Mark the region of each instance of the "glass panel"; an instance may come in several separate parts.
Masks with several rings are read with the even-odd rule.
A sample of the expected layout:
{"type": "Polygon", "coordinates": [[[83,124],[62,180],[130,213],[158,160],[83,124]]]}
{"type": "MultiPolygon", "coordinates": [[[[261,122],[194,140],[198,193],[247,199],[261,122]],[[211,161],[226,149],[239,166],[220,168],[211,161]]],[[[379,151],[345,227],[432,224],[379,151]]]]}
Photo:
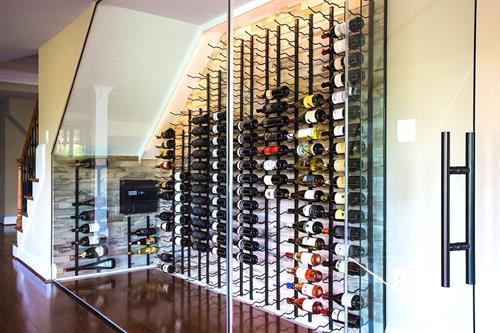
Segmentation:
{"type": "MultiPolygon", "coordinates": [[[[387,278],[390,286],[387,290],[387,316],[388,330],[408,332],[434,331],[439,332],[473,332],[473,287],[465,284],[465,252],[452,252],[451,257],[451,289],[440,287],[441,265],[440,254],[441,234],[440,219],[441,213],[440,164],[441,158],[440,137],[442,131],[451,131],[451,166],[465,165],[465,132],[473,130],[474,1],[461,0],[457,1],[424,1],[420,2],[388,1],[388,91],[387,153],[387,278]],[[437,305],[426,311],[431,303],[437,305]]],[[[465,240],[465,199],[464,176],[451,176],[451,242],[461,242],[465,240]]]]}
{"type": "Polygon", "coordinates": [[[225,330],[225,299],[210,289],[224,293],[224,256],[212,255],[208,247],[213,195],[199,193],[200,189],[213,184],[210,178],[201,182],[199,177],[209,176],[207,168],[194,168],[195,163],[214,162],[212,158],[195,155],[195,150],[207,149],[194,146],[195,139],[212,139],[214,135],[196,135],[192,132],[201,125],[208,129],[208,123],[195,123],[194,117],[224,112],[226,59],[218,54],[227,12],[227,2],[188,1],[144,2],[113,0],[105,0],[98,3],[53,153],[53,260],[56,279],[60,285],[74,293],[122,328],[139,323],[147,325],[154,331],[169,331],[180,328],[217,332],[225,330]],[[198,319],[188,315],[192,308],[207,307],[198,319]],[[206,70],[207,54],[220,59],[206,70]],[[202,291],[191,286],[192,281],[205,284],[208,288],[202,291]],[[73,260],[70,255],[79,256],[78,260],[73,260]]]}

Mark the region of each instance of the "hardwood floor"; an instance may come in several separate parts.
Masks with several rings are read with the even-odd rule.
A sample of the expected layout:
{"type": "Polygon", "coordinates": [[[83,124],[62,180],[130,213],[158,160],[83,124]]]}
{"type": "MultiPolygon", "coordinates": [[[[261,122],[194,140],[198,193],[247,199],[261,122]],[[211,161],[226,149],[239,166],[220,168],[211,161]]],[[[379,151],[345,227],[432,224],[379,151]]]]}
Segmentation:
{"type": "Polygon", "coordinates": [[[101,333],[116,332],[101,319],[90,312],[82,305],[53,285],[45,283],[41,280],[22,264],[11,257],[13,243],[16,238],[14,226],[0,226],[0,332],[5,333],[66,333],[81,332],[90,333],[97,332],[101,333]]]}

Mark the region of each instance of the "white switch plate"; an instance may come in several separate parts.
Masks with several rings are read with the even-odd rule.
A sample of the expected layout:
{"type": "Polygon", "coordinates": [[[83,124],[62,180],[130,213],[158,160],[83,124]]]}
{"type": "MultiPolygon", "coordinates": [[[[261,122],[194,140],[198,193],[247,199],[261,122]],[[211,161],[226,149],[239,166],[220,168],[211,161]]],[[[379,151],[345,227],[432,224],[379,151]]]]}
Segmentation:
{"type": "Polygon", "coordinates": [[[416,119],[403,119],[397,121],[397,138],[398,142],[415,142],[416,140],[416,119]]]}

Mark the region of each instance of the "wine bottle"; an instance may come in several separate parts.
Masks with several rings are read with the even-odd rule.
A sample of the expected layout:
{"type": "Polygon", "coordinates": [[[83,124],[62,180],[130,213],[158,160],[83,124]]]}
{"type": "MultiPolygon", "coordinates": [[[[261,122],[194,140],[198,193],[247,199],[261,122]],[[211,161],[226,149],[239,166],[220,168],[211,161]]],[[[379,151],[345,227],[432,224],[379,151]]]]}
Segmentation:
{"type": "Polygon", "coordinates": [[[84,168],[90,169],[102,167],[107,167],[108,163],[107,159],[103,158],[86,158],[88,159],[80,160],[82,161],[77,160],[73,163],[69,163],[68,162],[67,167],[84,168]]]}
{"type": "Polygon", "coordinates": [[[196,230],[192,230],[191,235],[192,238],[200,240],[209,240],[211,237],[209,233],[205,231],[196,230]]]}
{"type": "Polygon", "coordinates": [[[321,222],[317,221],[300,221],[292,224],[292,228],[302,232],[317,235],[315,234],[320,234],[324,231],[323,225],[321,222]]]}
{"type": "Polygon", "coordinates": [[[288,243],[294,244],[301,247],[305,249],[316,251],[317,250],[326,250],[329,248],[325,245],[325,241],[321,238],[305,236],[304,237],[300,237],[296,239],[288,239],[288,243]]]}
{"type": "Polygon", "coordinates": [[[265,155],[264,156],[276,155],[280,156],[288,154],[291,150],[285,145],[277,145],[273,146],[267,146],[261,149],[257,149],[256,151],[256,155],[259,156],[265,155]]]}
{"type": "Polygon", "coordinates": [[[72,219],[77,219],[85,221],[94,220],[96,216],[97,215],[98,215],[105,212],[107,217],[109,217],[109,212],[106,210],[98,210],[96,215],[96,210],[87,210],[89,211],[84,211],[80,213],[77,215],[71,216],[72,219]]]}
{"type": "Polygon", "coordinates": [[[317,140],[321,140],[325,138],[326,135],[328,135],[328,132],[326,128],[321,126],[317,126],[317,127],[299,129],[294,136],[297,139],[317,140]]]}
{"type": "Polygon", "coordinates": [[[211,250],[211,254],[217,256],[221,257],[225,257],[226,255],[226,249],[222,247],[213,247],[211,250]]]}
{"type": "Polygon", "coordinates": [[[240,236],[250,238],[259,237],[259,233],[258,229],[251,227],[240,226],[235,229],[234,230],[235,233],[240,236]]]}
{"type": "Polygon", "coordinates": [[[248,157],[255,156],[257,152],[257,148],[253,147],[239,147],[236,151],[235,155],[241,158],[242,157],[248,157]]]}
{"type": "Polygon", "coordinates": [[[290,283],[290,282],[285,284],[288,289],[293,289],[299,292],[304,295],[315,298],[319,298],[323,296],[323,290],[321,286],[307,283],[299,282],[301,283],[290,283]]]}
{"type": "Polygon", "coordinates": [[[225,245],[226,243],[226,239],[225,235],[213,235],[211,239],[212,242],[222,245],[225,245]]]}
{"type": "Polygon", "coordinates": [[[225,121],[226,119],[226,112],[222,111],[223,112],[216,112],[212,114],[212,120],[218,122],[225,121]]]}
{"type": "Polygon", "coordinates": [[[191,192],[196,194],[203,193],[209,193],[210,189],[208,185],[196,185],[196,184],[192,186],[191,191],[191,192]]]}
{"type": "Polygon", "coordinates": [[[281,170],[286,170],[290,168],[288,161],[284,160],[277,160],[271,159],[269,160],[265,160],[262,164],[262,169],[266,171],[281,170]]]}
{"type": "Polygon", "coordinates": [[[207,139],[200,138],[191,141],[191,145],[196,148],[204,147],[208,147],[210,145],[210,141],[207,139]]]}
{"type": "Polygon", "coordinates": [[[161,132],[159,136],[156,136],[157,139],[171,139],[175,138],[175,130],[171,128],[169,128],[162,132],[161,132]]]}
{"type": "Polygon", "coordinates": [[[300,263],[313,266],[317,266],[321,264],[322,260],[321,255],[317,253],[303,252],[298,252],[294,253],[286,252],[284,255],[285,257],[293,259],[300,263]]]}
{"type": "Polygon", "coordinates": [[[257,113],[262,113],[267,114],[278,113],[286,111],[290,108],[287,102],[281,101],[280,102],[268,103],[263,106],[263,108],[259,109],[256,110],[257,113]]]}
{"type": "MultiPolygon", "coordinates": [[[[324,66],[322,68],[323,71],[330,71],[332,68],[332,64],[335,71],[341,71],[345,70],[345,57],[346,56],[342,55],[337,57],[336,57],[330,65],[324,66]]],[[[350,52],[348,62],[349,60],[349,68],[354,68],[358,67],[362,65],[364,61],[364,58],[362,52],[350,52]]]]}
{"type": "Polygon", "coordinates": [[[210,168],[210,164],[208,162],[196,161],[198,162],[193,162],[191,165],[191,169],[196,170],[201,170],[205,171],[209,169],[210,168]]]}
{"type": "Polygon", "coordinates": [[[99,232],[100,230],[100,224],[98,223],[87,223],[82,225],[78,228],[71,229],[72,232],[89,233],[99,232]]]}
{"type": "Polygon", "coordinates": [[[290,94],[290,89],[286,86],[282,86],[275,88],[266,90],[261,96],[256,96],[259,98],[272,99],[276,99],[286,97],[290,94]]]}
{"type": "Polygon", "coordinates": [[[155,215],[155,217],[160,219],[160,220],[169,222],[170,221],[174,221],[174,214],[173,212],[165,211],[157,215],[155,215]]]}
{"type": "MultiPolygon", "coordinates": [[[[298,185],[308,187],[320,187],[324,185],[325,184],[325,180],[323,175],[317,174],[308,174],[297,177],[293,182],[298,185]]],[[[320,200],[324,201],[328,200],[322,199],[320,196],[320,200]]],[[[314,199],[309,199],[312,200],[314,199]]]]}
{"type": "Polygon", "coordinates": [[[213,194],[224,195],[226,192],[226,187],[224,186],[218,185],[214,185],[213,187],[212,185],[211,192],[213,194]]]}
{"type": "Polygon", "coordinates": [[[196,218],[192,220],[191,225],[193,227],[199,228],[206,229],[210,227],[210,223],[206,220],[196,218]]]}
{"type": "MultiPolygon", "coordinates": [[[[345,310],[333,309],[330,311],[326,309],[325,309],[320,313],[326,316],[330,315],[333,321],[340,324],[344,324],[345,320],[345,310]]],[[[354,314],[348,313],[347,318],[347,326],[353,328],[359,328],[361,325],[361,320],[359,316],[354,314]]]]}
{"type": "Polygon", "coordinates": [[[331,44],[330,48],[324,49],[320,52],[324,55],[328,54],[331,52],[338,54],[346,52],[348,50],[353,50],[360,49],[364,45],[365,41],[364,34],[358,33],[349,36],[349,40],[343,39],[337,41],[331,44]]]}
{"type": "Polygon", "coordinates": [[[221,207],[225,208],[226,206],[226,200],[223,198],[218,197],[214,197],[213,199],[212,197],[211,204],[212,206],[221,207]]]}
{"type": "Polygon", "coordinates": [[[222,173],[216,173],[212,175],[212,182],[218,183],[225,182],[226,180],[226,174],[222,173]]]}
{"type": "Polygon", "coordinates": [[[200,126],[202,127],[198,127],[191,130],[191,135],[195,136],[199,136],[208,135],[210,132],[210,128],[207,126],[200,126]]]}
{"type": "Polygon", "coordinates": [[[288,182],[288,178],[286,175],[282,174],[277,174],[275,175],[264,175],[262,179],[264,184],[267,186],[268,186],[277,185],[275,186],[286,185],[288,182]]]}
{"type": "Polygon", "coordinates": [[[130,251],[128,251],[128,255],[136,255],[151,254],[155,254],[158,250],[158,248],[153,246],[149,246],[130,251]]]}
{"type": "Polygon", "coordinates": [[[209,216],[210,212],[208,208],[198,207],[193,207],[192,211],[192,215],[197,216],[203,217],[205,216],[209,216]]]}
{"type": "Polygon", "coordinates": [[[311,204],[310,204],[299,207],[298,209],[289,208],[286,212],[293,214],[299,214],[305,217],[316,218],[321,218],[325,217],[325,210],[323,206],[311,204]]]}
{"type": "MultiPolygon", "coordinates": [[[[348,166],[347,166],[349,171],[354,171],[365,170],[366,168],[365,164],[363,160],[359,158],[353,158],[348,160],[348,166]]],[[[345,170],[345,159],[335,159],[334,162],[333,167],[334,171],[339,172],[344,172],[345,170]]]]}
{"type": "Polygon", "coordinates": [[[360,91],[358,87],[349,87],[347,93],[345,89],[339,91],[335,91],[332,95],[331,98],[331,102],[335,105],[345,103],[346,100],[349,99],[353,101],[359,99],[360,95],[360,91]]]}
{"type": "MultiPolygon", "coordinates": [[[[217,136],[215,137],[213,137],[211,143],[216,146],[221,146],[226,144],[226,139],[225,137],[217,136]]],[[[207,145],[208,147],[208,144],[207,145]]]]}
{"type": "Polygon", "coordinates": [[[344,205],[346,202],[350,205],[364,205],[366,202],[366,196],[361,192],[349,192],[347,195],[347,201],[346,198],[346,193],[344,192],[335,192],[332,199],[333,199],[334,203],[338,205],[344,205]]]}
{"type": "Polygon", "coordinates": [[[183,247],[187,247],[191,245],[191,241],[187,238],[179,237],[174,237],[172,240],[174,244],[183,247]]]}
{"type": "Polygon", "coordinates": [[[97,258],[108,255],[108,250],[107,246],[103,245],[98,246],[85,249],[82,253],[78,254],[77,256],[73,255],[70,256],[70,260],[75,260],[77,257],[81,259],[90,259],[97,258]]]}
{"type": "Polygon", "coordinates": [[[190,223],[191,223],[191,218],[188,216],[180,215],[176,215],[174,219],[174,221],[176,224],[187,225],[190,223]]]}
{"type": "Polygon", "coordinates": [[[206,149],[199,149],[191,152],[191,156],[194,158],[199,159],[208,158],[210,155],[209,151],[206,149]]]}
{"type": "Polygon", "coordinates": [[[259,135],[254,133],[255,134],[239,134],[237,137],[237,143],[242,144],[248,143],[249,144],[258,142],[262,140],[262,139],[259,135]]]}
{"type": "Polygon", "coordinates": [[[101,269],[114,269],[116,266],[116,260],[113,258],[109,258],[99,262],[95,262],[83,265],[78,265],[78,267],[71,267],[64,268],[64,271],[67,272],[74,271],[78,268],[78,271],[86,270],[101,269]]]}
{"type": "Polygon", "coordinates": [[[361,31],[364,26],[364,21],[360,16],[353,18],[347,22],[345,22],[338,24],[334,25],[329,32],[322,34],[321,38],[327,38],[331,37],[338,38],[345,36],[348,31],[353,32],[357,32],[361,31]]]}
{"type": "Polygon", "coordinates": [[[165,149],[174,149],[175,147],[175,140],[169,140],[165,141],[163,141],[159,144],[154,146],[156,147],[154,148],[165,149]]]}
{"type": "Polygon", "coordinates": [[[219,219],[224,220],[226,219],[226,212],[222,210],[216,209],[211,211],[211,217],[215,219],[219,219]]]}
{"type": "MultiPolygon", "coordinates": [[[[362,153],[366,151],[366,147],[365,143],[358,140],[349,141],[347,145],[347,149],[348,149],[350,154],[358,154],[362,153]]],[[[334,145],[332,151],[336,154],[345,154],[346,150],[346,145],[345,141],[339,141],[341,142],[334,143],[334,145]]]]}
{"type": "Polygon", "coordinates": [[[221,134],[225,133],[226,128],[225,124],[216,124],[211,127],[211,129],[212,133],[217,134],[221,134]]]}
{"type": "Polygon", "coordinates": [[[164,231],[169,232],[174,231],[175,227],[175,223],[173,222],[164,222],[160,224],[160,229],[164,231]]]}
{"type": "Polygon", "coordinates": [[[353,293],[340,293],[336,294],[330,295],[324,293],[323,298],[326,299],[331,299],[337,303],[338,305],[345,306],[352,310],[359,310],[363,308],[365,303],[364,304],[364,299],[361,295],[353,293]]]}
{"type": "Polygon", "coordinates": [[[238,214],[237,214],[236,218],[239,223],[247,223],[249,224],[258,223],[259,219],[257,215],[256,214],[240,213],[238,214]]]}
{"type": "Polygon", "coordinates": [[[259,205],[257,201],[253,200],[239,200],[235,203],[235,207],[239,209],[240,210],[254,210],[259,208],[259,205]]]}
{"type": "Polygon", "coordinates": [[[191,195],[190,194],[176,193],[173,199],[177,202],[184,203],[190,203],[192,199],[191,195]]]}
{"type": "MultiPolygon", "coordinates": [[[[330,82],[325,82],[320,85],[324,88],[328,87],[332,84],[334,88],[342,88],[345,86],[346,78],[346,74],[344,73],[337,73],[331,80],[330,82]]],[[[347,78],[348,82],[349,82],[353,84],[361,82],[365,79],[366,75],[366,74],[363,70],[358,68],[359,69],[350,70],[348,73],[347,78]]]]}
{"type": "Polygon", "coordinates": [[[172,170],[174,166],[174,161],[173,161],[167,160],[169,161],[164,161],[158,164],[153,167],[156,168],[164,170],[172,170]]]}
{"type": "Polygon", "coordinates": [[[302,156],[313,156],[322,155],[325,151],[324,147],[321,143],[315,142],[317,143],[302,142],[297,146],[296,151],[297,155],[302,156]]]}
{"type": "Polygon", "coordinates": [[[222,232],[225,233],[226,231],[226,226],[224,223],[216,222],[215,222],[209,227],[213,230],[218,232],[222,232]]]}
{"type": "Polygon", "coordinates": [[[205,114],[200,116],[194,117],[191,118],[191,123],[197,125],[201,125],[209,122],[210,118],[211,117],[207,114],[205,114]]]}
{"type": "Polygon", "coordinates": [[[182,205],[176,205],[175,207],[175,211],[176,213],[185,214],[190,214],[191,212],[191,206],[187,205],[180,204],[182,205]]]}
{"type": "Polygon", "coordinates": [[[100,244],[106,240],[106,238],[105,237],[93,236],[85,236],[83,237],[77,241],[75,241],[71,242],[71,245],[90,246],[96,245],[100,244]]]}
{"type": "Polygon", "coordinates": [[[300,109],[306,109],[317,108],[319,107],[325,103],[325,98],[320,94],[310,94],[312,95],[307,95],[301,98],[295,103],[295,107],[299,108],[300,109]]]}
{"type": "Polygon", "coordinates": [[[211,248],[210,247],[208,243],[206,243],[198,241],[194,241],[191,246],[193,250],[200,252],[209,252],[211,248]]]}
{"type": "Polygon", "coordinates": [[[182,266],[178,264],[160,264],[159,263],[158,268],[165,273],[171,274],[176,273],[178,273],[182,271],[182,266]]]}
{"type": "MultiPolygon", "coordinates": [[[[336,259],[331,262],[327,261],[323,261],[322,265],[327,267],[331,266],[336,272],[344,273],[346,270],[346,262],[342,259],[336,259]]],[[[347,267],[347,269],[348,275],[353,276],[364,276],[367,272],[354,262],[349,261],[347,267]]]]}
{"type": "Polygon", "coordinates": [[[185,226],[180,225],[176,226],[174,230],[175,234],[179,235],[184,237],[185,236],[189,235],[191,232],[192,231],[190,227],[186,226],[185,226]]]}
{"type": "Polygon", "coordinates": [[[210,201],[209,197],[207,196],[193,196],[192,199],[192,203],[198,205],[209,205],[210,201]]]}
{"type": "Polygon", "coordinates": [[[209,182],[210,178],[210,175],[207,173],[196,173],[191,175],[191,180],[195,182],[209,182]]]}
{"type": "Polygon", "coordinates": [[[169,253],[164,252],[160,254],[159,253],[158,258],[162,261],[168,263],[173,262],[175,258],[173,257],[175,256],[169,253]]]}
{"type": "Polygon", "coordinates": [[[298,279],[305,280],[310,283],[315,282],[321,282],[322,280],[322,273],[319,271],[311,269],[306,267],[297,266],[291,268],[287,271],[288,273],[293,275],[298,279]]]}
{"type": "Polygon", "coordinates": [[[324,171],[326,168],[322,158],[317,157],[313,157],[311,158],[304,158],[293,164],[292,167],[300,171],[309,171],[313,172],[324,171]]]}
{"type": "Polygon", "coordinates": [[[98,205],[97,206],[105,204],[105,200],[102,198],[98,199],[97,203],[95,197],[87,200],[78,202],[79,203],[72,203],[72,206],[96,206],[96,204],[98,205]]]}
{"type": "Polygon", "coordinates": [[[236,181],[241,184],[246,183],[251,184],[256,183],[259,181],[259,177],[257,175],[253,174],[238,174],[236,177],[236,181]]]}
{"type": "MultiPolygon", "coordinates": [[[[364,221],[365,219],[365,214],[362,210],[358,210],[350,209],[348,212],[348,216],[347,218],[349,222],[354,223],[359,223],[364,221]]],[[[334,209],[334,210],[331,214],[334,219],[342,221],[345,220],[345,211],[342,209],[334,209]]]]}
{"type": "Polygon", "coordinates": [[[257,188],[251,187],[237,187],[235,191],[238,196],[258,196],[259,194],[259,192],[257,188]]]}
{"type": "Polygon", "coordinates": [[[287,303],[289,304],[293,304],[300,309],[313,314],[321,314],[324,309],[322,303],[313,299],[299,298],[286,298],[287,303]]]}
{"type": "Polygon", "coordinates": [[[250,240],[249,240],[242,239],[237,242],[236,241],[236,246],[240,249],[246,251],[258,251],[260,248],[260,246],[258,242],[250,240]]]}
{"type": "MultiPolygon", "coordinates": [[[[349,227],[348,230],[348,239],[351,240],[361,240],[366,239],[367,235],[365,229],[360,227],[349,227]]],[[[333,227],[333,234],[335,238],[343,239],[344,237],[345,231],[345,227],[342,225],[338,225],[333,227]]]]}
{"type": "MultiPolygon", "coordinates": [[[[359,105],[353,105],[348,107],[348,115],[349,119],[359,119],[361,114],[361,110],[359,105]]],[[[332,115],[333,120],[337,121],[341,120],[345,120],[345,108],[343,107],[341,108],[337,108],[333,110],[332,115]]]]}
{"type": "Polygon", "coordinates": [[[259,126],[261,126],[266,129],[267,128],[277,127],[286,126],[290,123],[290,119],[286,116],[280,116],[276,117],[268,118],[263,119],[259,126]]]}
{"type": "Polygon", "coordinates": [[[258,162],[255,160],[251,160],[249,161],[237,161],[236,164],[237,169],[241,171],[244,170],[252,170],[257,168],[258,166],[258,162]]]}
{"type": "MultiPolygon", "coordinates": [[[[335,255],[341,256],[345,256],[346,254],[352,257],[360,257],[364,256],[366,252],[365,251],[364,247],[357,245],[350,245],[346,246],[345,244],[341,243],[334,243],[332,247],[332,250],[335,255]]],[[[325,229],[326,232],[329,229],[325,229]]]]}
{"type": "Polygon", "coordinates": [[[237,130],[241,131],[257,129],[258,125],[258,123],[255,119],[251,119],[253,120],[240,121],[234,126],[237,130]]]}
{"type": "Polygon", "coordinates": [[[174,199],[175,197],[175,196],[173,191],[169,190],[170,191],[164,191],[159,193],[157,196],[160,199],[169,201],[174,199]]]}
{"type": "Polygon", "coordinates": [[[269,189],[265,189],[264,195],[266,199],[270,200],[279,199],[285,199],[289,197],[290,195],[290,193],[288,189],[283,189],[267,188],[269,189]]]}
{"type": "Polygon", "coordinates": [[[238,262],[243,263],[250,265],[254,265],[258,263],[258,257],[255,255],[247,253],[240,252],[238,253],[233,255],[233,256],[238,262]]]}
{"type": "MultiPolygon", "coordinates": [[[[334,137],[338,138],[339,137],[344,137],[345,135],[345,125],[338,125],[333,127],[332,133],[334,137]]],[[[348,130],[349,136],[357,136],[360,134],[361,128],[360,124],[349,124],[348,126],[348,130]]]]}
{"type": "Polygon", "coordinates": [[[150,228],[141,228],[131,232],[130,235],[143,236],[147,236],[154,235],[157,233],[157,229],[153,227],[148,227],[150,228]]]}
{"type": "Polygon", "coordinates": [[[143,238],[127,243],[130,245],[150,245],[157,244],[159,238],[150,236],[148,237],[143,238]]]}
{"type": "Polygon", "coordinates": [[[156,185],[159,188],[163,190],[170,191],[174,191],[175,187],[175,183],[171,181],[162,181],[156,185]]]}

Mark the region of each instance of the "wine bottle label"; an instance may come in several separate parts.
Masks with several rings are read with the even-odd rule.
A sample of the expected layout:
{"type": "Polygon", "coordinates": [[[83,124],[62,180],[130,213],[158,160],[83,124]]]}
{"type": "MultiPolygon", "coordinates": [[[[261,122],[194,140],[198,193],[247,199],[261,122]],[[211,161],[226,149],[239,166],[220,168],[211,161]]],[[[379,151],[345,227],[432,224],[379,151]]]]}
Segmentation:
{"type": "Polygon", "coordinates": [[[303,138],[312,137],[314,133],[314,128],[302,128],[304,129],[299,129],[297,132],[297,138],[303,138]]]}
{"type": "Polygon", "coordinates": [[[89,243],[87,244],[90,245],[94,245],[99,244],[100,238],[101,237],[95,236],[88,236],[89,243]]]}
{"type": "Polygon", "coordinates": [[[331,318],[335,321],[339,322],[343,322],[344,320],[344,311],[342,310],[337,309],[333,309],[332,311],[331,318]]]}
{"type": "Polygon", "coordinates": [[[338,125],[340,126],[335,126],[333,130],[333,135],[336,137],[344,136],[344,125],[338,125]]]}
{"type": "Polygon", "coordinates": [[[345,171],[345,160],[343,159],[339,159],[334,161],[333,167],[336,172],[341,172],[345,171]]]}
{"type": "Polygon", "coordinates": [[[334,254],[338,255],[339,256],[345,256],[346,252],[346,248],[345,244],[341,243],[336,243],[333,250],[334,254]]]}
{"type": "Polygon", "coordinates": [[[300,261],[301,263],[308,264],[312,264],[312,261],[313,253],[306,252],[302,252],[301,254],[300,261]]]}
{"type": "Polygon", "coordinates": [[[213,210],[211,213],[212,218],[217,218],[218,210],[213,210]]]}
{"type": "Polygon", "coordinates": [[[299,279],[307,280],[306,279],[306,274],[308,270],[308,268],[306,267],[300,267],[300,266],[296,268],[295,276],[299,279]]]}
{"type": "Polygon", "coordinates": [[[312,299],[305,299],[302,304],[302,309],[308,312],[313,312],[313,308],[316,301],[312,299]]]}
{"type": "Polygon", "coordinates": [[[346,98],[346,93],[343,89],[342,91],[338,91],[333,93],[331,99],[333,104],[340,104],[345,102],[346,98]]]}
{"type": "Polygon", "coordinates": [[[346,51],[347,45],[346,40],[344,39],[338,41],[333,44],[333,48],[334,52],[338,54],[338,53],[342,53],[346,51]]]}
{"type": "Polygon", "coordinates": [[[334,61],[334,68],[339,71],[339,70],[343,70],[344,68],[343,63],[344,59],[343,55],[342,57],[337,57],[334,61]]]}
{"type": "Polygon", "coordinates": [[[313,96],[314,95],[308,95],[303,98],[303,106],[306,108],[310,108],[314,107],[313,96]]]}
{"type": "Polygon", "coordinates": [[[270,200],[275,198],[274,193],[275,190],[270,188],[269,189],[265,189],[265,190],[264,194],[265,198],[270,200]]]}
{"type": "Polygon", "coordinates": [[[174,190],[177,191],[182,191],[182,184],[180,183],[176,183],[174,186],[174,190]]]}
{"type": "Polygon", "coordinates": [[[214,206],[218,206],[218,200],[219,198],[217,197],[213,197],[215,198],[212,198],[211,204],[214,206]]]}
{"type": "Polygon", "coordinates": [[[165,264],[161,265],[161,270],[166,273],[168,273],[169,264],[168,266],[168,264],[165,264]]]}
{"type": "Polygon", "coordinates": [[[315,246],[317,241],[317,238],[311,237],[306,237],[302,238],[302,245],[307,246],[315,246]]]}
{"type": "Polygon", "coordinates": [[[265,94],[265,98],[267,99],[271,99],[273,98],[272,91],[271,89],[270,89],[266,91],[265,94]]]}
{"type": "Polygon", "coordinates": [[[217,113],[219,112],[215,113],[212,115],[212,119],[215,121],[219,121],[219,113],[217,113]]]}
{"type": "Polygon", "coordinates": [[[181,172],[176,172],[174,175],[174,179],[177,181],[182,181],[181,176],[181,172]]]}
{"type": "Polygon", "coordinates": [[[339,142],[335,144],[335,152],[338,154],[345,154],[346,150],[346,146],[345,142],[339,142]]]}
{"type": "Polygon", "coordinates": [[[218,192],[217,191],[218,187],[219,186],[215,185],[213,186],[212,187],[211,191],[213,194],[217,194],[218,192]]]}
{"type": "Polygon", "coordinates": [[[183,194],[179,193],[175,195],[174,200],[178,202],[182,201],[181,200],[182,195],[183,194]]]}
{"type": "Polygon", "coordinates": [[[212,149],[212,157],[215,157],[213,158],[217,157],[218,151],[218,149],[214,149],[213,151],[212,149]]]}
{"type": "Polygon", "coordinates": [[[345,35],[346,31],[346,22],[342,22],[344,23],[339,24],[334,27],[334,32],[336,37],[341,37],[345,35]]]}
{"type": "Polygon", "coordinates": [[[352,307],[352,299],[354,298],[355,294],[353,293],[344,293],[342,297],[341,298],[341,304],[344,306],[352,307]]]}
{"type": "Polygon", "coordinates": [[[217,231],[218,229],[217,228],[219,223],[217,222],[213,223],[211,226],[212,230],[217,231]]]}
{"type": "Polygon", "coordinates": [[[95,253],[97,257],[99,257],[103,256],[105,251],[104,249],[105,248],[101,246],[97,246],[96,248],[95,246],[95,253]]]}
{"type": "Polygon", "coordinates": [[[217,129],[218,125],[213,125],[212,128],[212,132],[216,134],[220,133],[218,131],[218,127],[217,129]]]}
{"type": "Polygon", "coordinates": [[[176,215],[174,219],[175,223],[180,224],[181,222],[181,220],[182,216],[180,215],[176,215]]]}
{"type": "Polygon", "coordinates": [[[219,248],[215,247],[213,249],[212,247],[211,253],[212,255],[217,256],[218,255],[217,250],[219,248]]]}
{"type": "Polygon", "coordinates": [[[212,181],[214,182],[218,182],[218,174],[213,174],[212,177],[212,181]]]}
{"type": "Polygon", "coordinates": [[[303,143],[298,145],[296,150],[298,155],[300,156],[304,156],[308,154],[308,145],[307,143],[303,143]]]}
{"type": "Polygon", "coordinates": [[[316,110],[310,110],[312,111],[307,111],[304,116],[305,121],[308,125],[309,124],[317,123],[316,112],[316,110]]]}
{"type": "Polygon", "coordinates": [[[277,162],[274,160],[267,160],[263,162],[263,169],[267,171],[275,170],[276,168],[277,162]]]}
{"type": "Polygon", "coordinates": [[[218,161],[214,161],[212,164],[212,168],[214,169],[218,169],[218,161]]]}
{"type": "Polygon", "coordinates": [[[336,74],[334,78],[334,85],[338,88],[340,88],[344,86],[343,78],[343,74],[341,73],[337,74],[336,74]]]}
{"type": "Polygon", "coordinates": [[[345,220],[345,211],[342,209],[337,209],[334,214],[334,219],[339,220],[345,220]]]}
{"type": "Polygon", "coordinates": [[[341,176],[336,179],[336,186],[339,188],[344,188],[346,187],[345,178],[344,176],[341,176]]]}
{"type": "MultiPolygon", "coordinates": [[[[313,200],[315,196],[314,197],[315,193],[315,190],[306,190],[304,194],[304,199],[309,200],[313,200]]],[[[304,176],[304,181],[307,181],[306,177],[308,176],[304,176]]]]}
{"type": "Polygon", "coordinates": [[[344,273],[345,271],[345,262],[342,260],[337,260],[335,264],[334,268],[336,271],[344,273]]]}
{"type": "Polygon", "coordinates": [[[336,192],[334,196],[334,202],[337,204],[345,204],[346,200],[345,199],[345,192],[336,192]]]}
{"type": "Polygon", "coordinates": [[[97,223],[93,223],[89,224],[89,233],[96,232],[98,232],[100,229],[100,225],[97,223]]]}
{"type": "Polygon", "coordinates": [[[302,285],[301,292],[302,294],[313,297],[313,293],[314,285],[310,284],[303,283],[305,284],[302,285]]]}
{"type": "Polygon", "coordinates": [[[268,186],[273,185],[272,179],[272,175],[265,175],[263,178],[263,180],[264,184],[268,186]]]}
{"type": "Polygon", "coordinates": [[[174,240],[175,244],[180,246],[182,241],[182,238],[178,237],[177,236],[174,240]]]}
{"type": "Polygon", "coordinates": [[[184,227],[180,226],[176,226],[175,229],[175,233],[177,234],[181,234],[182,232],[182,228],[184,227]]]}
{"type": "Polygon", "coordinates": [[[344,108],[337,108],[339,109],[334,109],[332,113],[333,120],[343,120],[344,118],[344,108]]]}
{"type": "Polygon", "coordinates": [[[307,217],[311,216],[310,215],[310,212],[312,205],[306,205],[305,207],[304,205],[303,211],[303,215],[307,217]]]}
{"type": "Polygon", "coordinates": [[[175,208],[175,212],[180,213],[182,208],[182,205],[176,205],[175,208]]]}
{"type": "Polygon", "coordinates": [[[303,226],[303,230],[308,233],[313,233],[313,229],[314,221],[307,221],[303,226]]]}

